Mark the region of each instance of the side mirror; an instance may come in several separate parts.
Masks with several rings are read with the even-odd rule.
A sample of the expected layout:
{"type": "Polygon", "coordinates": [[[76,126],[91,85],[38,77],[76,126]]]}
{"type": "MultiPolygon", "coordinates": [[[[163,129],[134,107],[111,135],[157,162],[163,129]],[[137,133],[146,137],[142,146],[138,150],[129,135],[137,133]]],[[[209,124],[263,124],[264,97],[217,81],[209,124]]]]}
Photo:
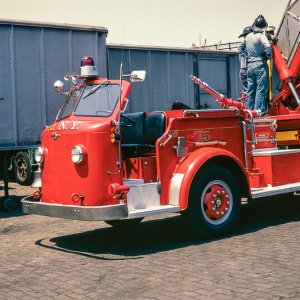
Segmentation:
{"type": "Polygon", "coordinates": [[[58,80],[54,83],[54,88],[57,93],[62,94],[64,90],[64,83],[62,81],[58,80]]]}
{"type": "Polygon", "coordinates": [[[145,70],[140,70],[142,71],[133,71],[130,75],[130,81],[133,82],[143,82],[145,80],[146,72],[145,70]]]}

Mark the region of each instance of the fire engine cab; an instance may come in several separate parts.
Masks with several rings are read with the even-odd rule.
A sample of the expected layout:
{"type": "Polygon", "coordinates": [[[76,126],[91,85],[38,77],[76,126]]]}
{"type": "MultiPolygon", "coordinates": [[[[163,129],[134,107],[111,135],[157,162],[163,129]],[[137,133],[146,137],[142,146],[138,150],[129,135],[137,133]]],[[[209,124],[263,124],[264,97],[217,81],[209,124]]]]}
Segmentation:
{"type": "Polygon", "coordinates": [[[220,109],[205,110],[183,109],[164,111],[125,113],[131,84],[124,79],[129,77],[131,82],[142,81],[146,74],[142,71],[135,71],[124,75],[121,67],[119,80],[99,78],[92,58],[84,57],[81,63],[81,83],[76,83],[77,74],[67,75],[67,79],[73,79],[74,85],[69,92],[64,92],[63,82],[55,82],[55,90],[67,97],[54,123],[43,130],[40,147],[36,151],[35,157],[39,165],[34,184],[37,189],[33,196],[22,199],[22,209],[26,213],[81,220],[102,220],[114,226],[121,226],[130,222],[138,224],[144,217],[167,213],[180,213],[189,229],[199,237],[214,236],[226,233],[234,226],[240,216],[241,198],[256,199],[273,195],[293,193],[300,190],[300,119],[299,96],[300,52],[298,48],[291,66],[287,67],[277,46],[273,45],[274,61],[283,84],[280,92],[273,99],[267,116],[259,117],[256,111],[249,111],[241,101],[226,98],[198,78],[191,76],[192,80],[214,96],[221,105],[220,109]]]}

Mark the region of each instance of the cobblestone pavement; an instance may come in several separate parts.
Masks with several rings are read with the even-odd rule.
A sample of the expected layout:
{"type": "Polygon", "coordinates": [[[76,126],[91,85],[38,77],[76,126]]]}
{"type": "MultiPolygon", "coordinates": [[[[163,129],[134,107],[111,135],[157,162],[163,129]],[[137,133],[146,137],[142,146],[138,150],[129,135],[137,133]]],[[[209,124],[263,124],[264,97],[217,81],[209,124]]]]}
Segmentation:
{"type": "MultiPolygon", "coordinates": [[[[82,222],[29,215],[23,215],[19,212],[0,212],[0,299],[181,299],[300,299],[300,196],[287,196],[249,205],[243,207],[241,219],[236,229],[231,236],[208,241],[198,241],[189,236],[183,227],[179,216],[174,216],[146,219],[138,226],[128,231],[119,232],[102,222],[82,222]]],[[[22,188],[12,184],[11,195],[26,195],[31,193],[31,188],[22,188]]],[[[3,196],[3,184],[1,192],[3,196]]]]}

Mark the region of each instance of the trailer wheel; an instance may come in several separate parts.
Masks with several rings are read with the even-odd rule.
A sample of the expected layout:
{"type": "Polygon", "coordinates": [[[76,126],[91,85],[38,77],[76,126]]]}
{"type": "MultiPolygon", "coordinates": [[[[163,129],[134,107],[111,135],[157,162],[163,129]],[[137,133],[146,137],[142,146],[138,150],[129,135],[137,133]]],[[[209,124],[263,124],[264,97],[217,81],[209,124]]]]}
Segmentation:
{"type": "Polygon", "coordinates": [[[228,233],[236,223],[240,214],[241,204],[241,193],[238,180],[234,174],[229,170],[221,166],[213,166],[201,171],[201,173],[197,174],[191,186],[189,197],[189,204],[187,209],[183,214],[185,222],[189,230],[198,237],[205,238],[217,236],[228,233]]]}
{"type": "Polygon", "coordinates": [[[18,205],[18,203],[16,199],[12,197],[5,197],[5,198],[1,200],[0,205],[0,207],[7,211],[13,211],[17,209],[18,205]]]}
{"type": "Polygon", "coordinates": [[[21,185],[31,185],[33,181],[33,177],[32,168],[28,154],[25,152],[18,152],[15,158],[15,174],[16,182],[21,185]]]}
{"type": "Polygon", "coordinates": [[[143,219],[144,218],[137,218],[135,219],[114,220],[106,221],[104,222],[111,226],[117,229],[128,228],[128,227],[132,227],[139,224],[143,219]]]}

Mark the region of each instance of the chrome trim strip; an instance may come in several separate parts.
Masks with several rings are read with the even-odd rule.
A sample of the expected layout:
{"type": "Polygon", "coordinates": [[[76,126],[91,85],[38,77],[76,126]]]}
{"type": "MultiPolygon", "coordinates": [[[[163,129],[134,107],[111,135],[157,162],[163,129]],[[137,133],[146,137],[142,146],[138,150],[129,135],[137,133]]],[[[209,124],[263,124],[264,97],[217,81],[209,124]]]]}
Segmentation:
{"type": "Polygon", "coordinates": [[[225,109],[227,110],[221,109],[194,109],[196,110],[191,109],[189,110],[184,110],[183,113],[183,117],[187,116],[185,115],[191,113],[209,112],[221,112],[228,111],[226,112],[230,111],[234,112],[237,110],[235,109],[225,109]]]}
{"type": "Polygon", "coordinates": [[[177,173],[172,177],[171,181],[169,197],[169,204],[175,205],[179,205],[180,192],[181,186],[184,176],[184,174],[178,173],[177,173]]]}
{"type": "Polygon", "coordinates": [[[268,149],[263,149],[266,151],[253,151],[253,155],[254,157],[265,156],[274,156],[285,155],[296,154],[300,153],[300,149],[274,149],[270,148],[268,149]]]}
{"type": "Polygon", "coordinates": [[[251,189],[252,199],[262,198],[265,197],[277,195],[287,193],[292,193],[298,191],[300,191],[300,182],[295,183],[278,186],[270,186],[263,188],[253,188],[251,189]]]}

